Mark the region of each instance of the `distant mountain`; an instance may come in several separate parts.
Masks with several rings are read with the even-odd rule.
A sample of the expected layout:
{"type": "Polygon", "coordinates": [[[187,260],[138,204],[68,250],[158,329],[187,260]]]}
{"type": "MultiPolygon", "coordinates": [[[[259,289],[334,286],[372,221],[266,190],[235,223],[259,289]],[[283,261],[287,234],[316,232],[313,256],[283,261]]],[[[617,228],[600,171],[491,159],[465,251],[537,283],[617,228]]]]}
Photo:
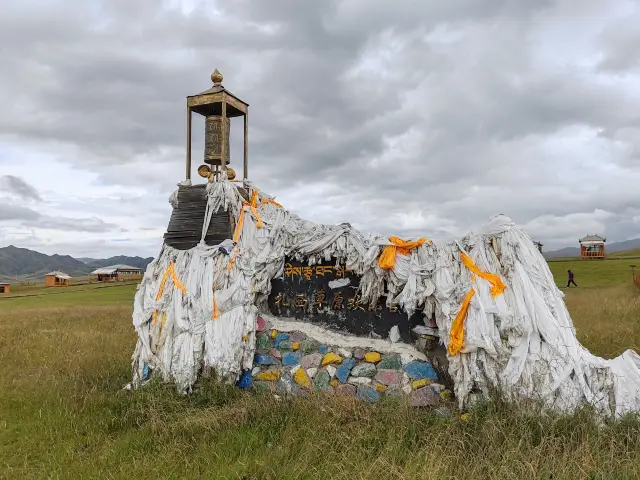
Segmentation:
{"type": "Polygon", "coordinates": [[[33,280],[43,279],[47,272],[57,270],[62,271],[72,276],[85,276],[97,268],[118,264],[124,264],[144,269],[154,259],[150,258],[119,256],[103,259],[77,259],[70,256],[54,255],[47,255],[39,252],[13,246],[0,248],[0,280],[9,281],[18,278],[33,280]]]}
{"type": "MultiPolygon", "coordinates": [[[[640,249],[640,238],[634,239],[620,242],[606,243],[605,246],[605,251],[608,253],[613,253],[623,251],[640,249]]],[[[580,257],[580,251],[579,247],[566,247],[559,250],[547,252],[543,252],[543,256],[546,258],[565,258],[580,257]]]]}
{"type": "Polygon", "coordinates": [[[77,259],[83,261],[87,265],[95,269],[96,268],[106,267],[112,265],[122,264],[144,269],[146,269],[147,265],[154,259],[151,257],[147,258],[122,256],[117,256],[106,259],[87,259],[89,258],[77,259]]]}

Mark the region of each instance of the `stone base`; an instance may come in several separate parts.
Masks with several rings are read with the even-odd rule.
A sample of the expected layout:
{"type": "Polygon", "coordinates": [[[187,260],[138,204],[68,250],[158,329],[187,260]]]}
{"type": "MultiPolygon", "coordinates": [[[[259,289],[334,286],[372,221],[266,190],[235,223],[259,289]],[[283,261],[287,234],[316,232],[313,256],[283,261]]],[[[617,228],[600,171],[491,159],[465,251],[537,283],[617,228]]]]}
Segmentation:
{"type": "Polygon", "coordinates": [[[303,324],[259,317],[254,368],[243,373],[237,385],[241,387],[268,391],[278,394],[291,394],[304,395],[313,392],[355,397],[366,402],[375,402],[386,396],[407,396],[411,406],[437,406],[442,398],[450,397],[450,393],[442,382],[437,370],[422,352],[408,344],[343,335],[332,331],[324,331],[316,325],[303,324]],[[297,328],[306,330],[291,330],[297,328]]]}

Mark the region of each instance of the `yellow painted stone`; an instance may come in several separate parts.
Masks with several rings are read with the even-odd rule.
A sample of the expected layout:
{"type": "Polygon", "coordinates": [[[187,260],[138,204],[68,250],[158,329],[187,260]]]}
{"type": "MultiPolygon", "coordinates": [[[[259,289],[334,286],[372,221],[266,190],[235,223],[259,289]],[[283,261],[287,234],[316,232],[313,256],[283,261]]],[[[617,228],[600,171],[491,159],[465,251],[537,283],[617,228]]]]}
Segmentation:
{"type": "Polygon", "coordinates": [[[461,420],[466,422],[470,420],[471,418],[471,414],[469,413],[463,413],[460,418],[461,420]]]}
{"type": "Polygon", "coordinates": [[[256,380],[269,381],[276,381],[278,380],[280,376],[280,372],[276,371],[266,371],[258,374],[255,378],[256,380]]]}
{"type": "Polygon", "coordinates": [[[278,333],[277,330],[273,329],[271,332],[271,336],[274,340],[276,338],[278,333]]]}
{"type": "Polygon", "coordinates": [[[450,400],[452,397],[452,392],[449,390],[442,390],[444,391],[440,392],[440,398],[444,400],[450,400]]]}
{"type": "Polygon", "coordinates": [[[297,351],[300,347],[300,343],[296,342],[297,343],[293,343],[292,347],[294,351],[297,351]]]}
{"type": "Polygon", "coordinates": [[[335,378],[330,381],[330,385],[333,387],[336,387],[337,386],[339,382],[338,383],[338,379],[335,378]]]}
{"type": "Polygon", "coordinates": [[[308,375],[304,369],[302,368],[298,368],[295,373],[294,375],[294,379],[296,383],[300,386],[304,388],[309,388],[311,385],[311,381],[308,375]]]}
{"type": "Polygon", "coordinates": [[[381,358],[381,354],[377,352],[369,352],[365,354],[365,361],[371,363],[376,363],[380,362],[381,358]]]}
{"type": "Polygon", "coordinates": [[[332,352],[326,353],[322,361],[322,366],[326,366],[332,364],[340,364],[342,361],[342,357],[332,352]]]}
{"type": "Polygon", "coordinates": [[[384,385],[380,384],[376,384],[376,391],[380,392],[384,392],[386,391],[388,387],[384,385]]]}
{"type": "Polygon", "coordinates": [[[411,383],[412,387],[414,390],[425,386],[428,385],[429,381],[426,379],[421,379],[419,380],[415,380],[411,383]]]}

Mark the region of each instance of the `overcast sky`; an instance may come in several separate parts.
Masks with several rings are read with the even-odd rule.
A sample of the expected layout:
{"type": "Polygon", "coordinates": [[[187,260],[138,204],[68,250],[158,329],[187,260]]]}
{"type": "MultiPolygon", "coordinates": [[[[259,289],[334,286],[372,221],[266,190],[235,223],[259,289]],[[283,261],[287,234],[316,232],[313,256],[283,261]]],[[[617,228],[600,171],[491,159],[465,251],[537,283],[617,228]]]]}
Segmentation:
{"type": "MultiPolygon", "coordinates": [[[[0,5],[0,246],[12,244],[49,253],[102,257],[118,254],[156,256],[171,213],[168,197],[184,176],[185,97],[209,88],[214,67],[223,73],[225,87],[250,104],[250,176],[257,186],[303,217],[323,223],[349,222],[363,230],[444,240],[466,234],[495,213],[505,213],[550,249],[573,245],[586,233],[604,234],[611,241],[640,237],[640,1],[635,0],[452,0],[444,1],[302,0],[86,0],[23,0],[0,5]]],[[[241,119],[232,128],[232,166],[241,172],[241,119]]],[[[196,121],[193,167],[201,162],[203,121],[196,121]]]]}

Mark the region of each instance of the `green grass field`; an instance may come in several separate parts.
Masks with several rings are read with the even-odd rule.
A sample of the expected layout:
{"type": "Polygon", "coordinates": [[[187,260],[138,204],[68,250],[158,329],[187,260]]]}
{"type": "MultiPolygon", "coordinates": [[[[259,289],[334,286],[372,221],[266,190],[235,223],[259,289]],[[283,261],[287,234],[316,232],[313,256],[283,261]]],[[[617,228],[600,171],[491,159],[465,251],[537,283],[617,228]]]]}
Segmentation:
{"type": "MultiPolygon", "coordinates": [[[[136,337],[130,318],[135,285],[100,287],[88,285],[64,289],[30,290],[27,297],[0,298],[0,478],[126,478],[357,479],[456,478],[509,479],[513,478],[580,479],[640,478],[640,421],[631,418],[599,429],[585,411],[570,417],[531,417],[498,402],[473,412],[470,421],[438,417],[434,412],[413,410],[400,403],[385,402],[372,406],[345,398],[276,399],[210,383],[203,384],[199,392],[185,398],[168,386],[155,385],[132,393],[120,390],[130,379],[130,360],[136,337]]],[[[640,350],[640,292],[631,284],[630,260],[595,262],[563,261],[549,263],[560,286],[566,281],[566,268],[574,270],[579,288],[566,289],[567,303],[582,342],[595,353],[610,358],[629,348],[640,350]]],[[[26,294],[18,288],[13,295],[26,294]]]]}

